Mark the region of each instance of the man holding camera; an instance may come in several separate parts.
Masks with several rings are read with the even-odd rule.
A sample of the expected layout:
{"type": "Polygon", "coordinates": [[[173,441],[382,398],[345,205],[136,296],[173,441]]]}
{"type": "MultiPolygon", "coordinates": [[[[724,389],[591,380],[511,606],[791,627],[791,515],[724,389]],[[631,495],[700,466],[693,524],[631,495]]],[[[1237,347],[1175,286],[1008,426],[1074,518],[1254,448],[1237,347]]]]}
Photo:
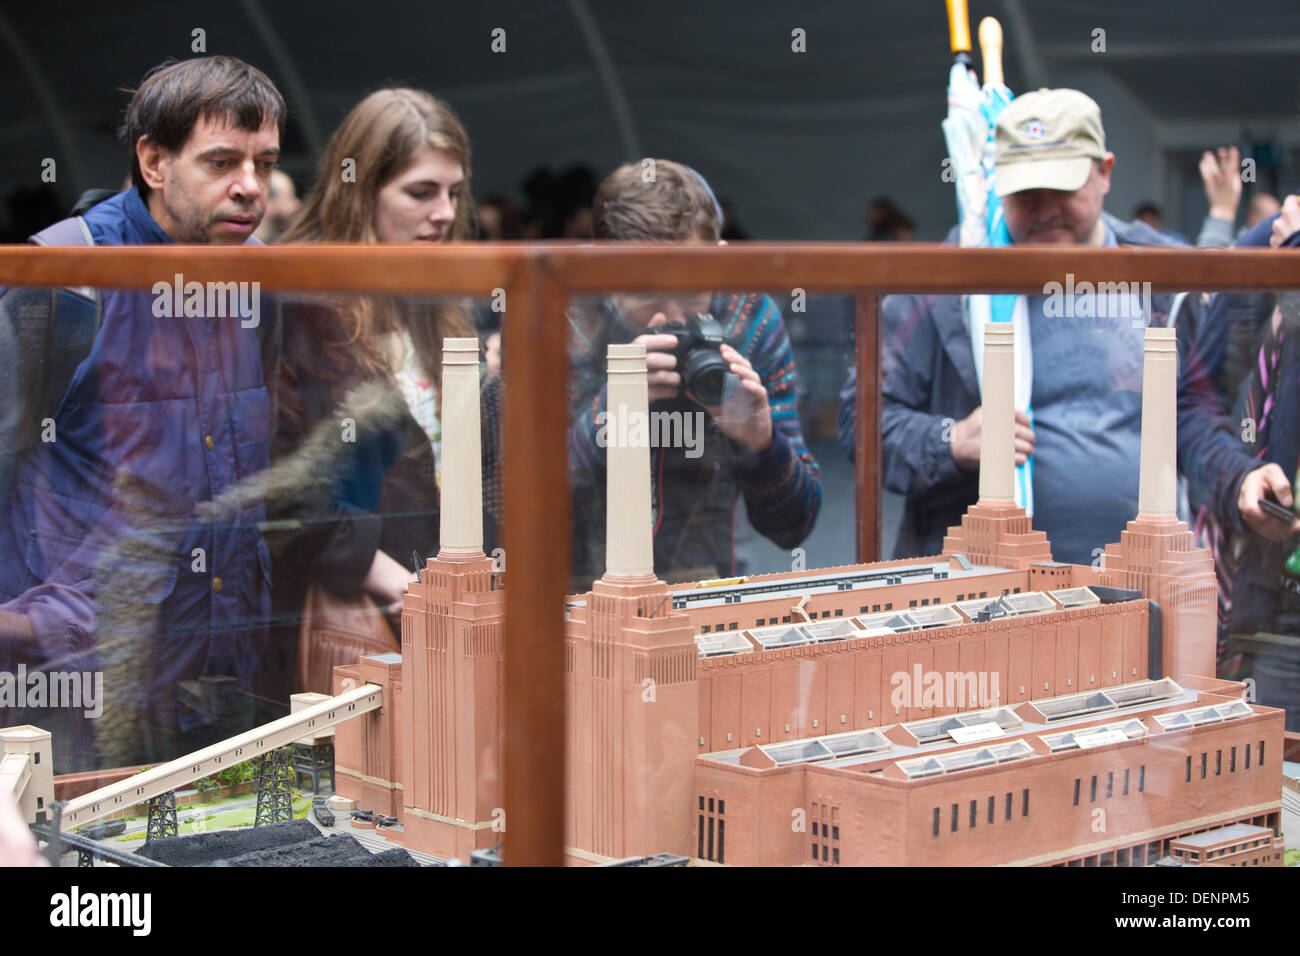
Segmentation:
{"type": "MultiPolygon", "coordinates": [[[[703,293],[684,294],[617,294],[571,310],[574,413],[569,439],[574,500],[574,588],[583,589],[604,570],[605,448],[628,434],[617,409],[607,409],[604,381],[606,345],[619,342],[640,342],[647,348],[655,563],[656,574],[671,582],[740,574],[734,550],[734,505],[742,494],[751,525],[779,546],[792,549],[806,538],[821,504],[820,471],[803,438],[796,407],[797,371],[780,311],[766,294],[703,293]]],[[[701,245],[719,242],[723,214],[706,182],[696,171],[664,159],[620,166],[600,185],[593,206],[596,238],[701,245]]]]}

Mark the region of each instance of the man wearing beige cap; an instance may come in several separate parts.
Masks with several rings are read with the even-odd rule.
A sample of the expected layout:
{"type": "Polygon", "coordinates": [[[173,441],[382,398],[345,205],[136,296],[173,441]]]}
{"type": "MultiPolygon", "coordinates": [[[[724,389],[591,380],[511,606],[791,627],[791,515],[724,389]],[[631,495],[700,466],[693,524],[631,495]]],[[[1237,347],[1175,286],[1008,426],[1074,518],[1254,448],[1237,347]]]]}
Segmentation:
{"type": "Polygon", "coordinates": [[[1057,243],[1101,246],[1107,244],[1107,225],[1101,216],[1103,199],[1109,191],[1114,155],[1106,150],[1100,112],[1095,102],[1080,91],[1064,89],[1029,93],[1011,102],[1000,115],[995,132],[996,154],[995,192],[1002,200],[1008,228],[1015,243],[1057,243]]]}
{"type": "MultiPolygon", "coordinates": [[[[1016,448],[1018,462],[1033,455],[1034,527],[1047,533],[1057,560],[1089,564],[1137,513],[1143,325],[1166,325],[1172,296],[1125,297],[1122,310],[1097,296],[1073,295],[1073,275],[1063,275],[1041,295],[1023,296],[1025,340],[1023,391],[1034,418],[1017,413],[1016,448]]],[[[959,295],[887,296],[882,303],[882,446],[884,486],[906,496],[894,557],[938,554],[945,533],[977,499],[981,403],[972,323],[959,295]]],[[[1000,115],[996,130],[996,188],[1013,243],[1106,246],[1176,244],[1141,222],[1128,224],[1102,211],[1116,158],[1106,148],[1099,107],[1076,90],[1043,90],[1016,98],[1000,115]]],[[[1184,360],[1178,436],[1180,467],[1214,476],[1206,492],[1222,503],[1233,502],[1241,477],[1255,465],[1228,431],[1213,399],[1197,400],[1205,383],[1196,360],[1184,360]]],[[[840,423],[841,441],[851,453],[853,381],[849,381],[840,423]]]]}

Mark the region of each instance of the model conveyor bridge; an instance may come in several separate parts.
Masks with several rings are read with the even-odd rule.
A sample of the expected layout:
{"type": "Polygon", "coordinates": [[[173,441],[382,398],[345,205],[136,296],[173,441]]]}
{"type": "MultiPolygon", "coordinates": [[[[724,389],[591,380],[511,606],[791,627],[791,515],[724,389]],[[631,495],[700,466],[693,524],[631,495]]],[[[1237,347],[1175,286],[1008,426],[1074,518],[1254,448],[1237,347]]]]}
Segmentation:
{"type": "Polygon", "coordinates": [[[795,576],[750,582],[743,578],[725,579],[709,585],[672,591],[673,609],[683,609],[689,606],[707,606],[736,603],[751,599],[833,592],[941,579],[984,576],[1005,569],[974,566],[961,557],[962,567],[954,568],[945,560],[910,566],[893,566],[879,570],[841,572],[818,576],[795,576]]]}
{"type": "Polygon", "coordinates": [[[68,829],[85,826],[120,809],[142,803],[218,772],[228,766],[270,753],[301,738],[319,733],[342,722],[382,708],[383,702],[382,687],[367,683],[276,720],[69,801],[62,809],[61,826],[68,829]]]}

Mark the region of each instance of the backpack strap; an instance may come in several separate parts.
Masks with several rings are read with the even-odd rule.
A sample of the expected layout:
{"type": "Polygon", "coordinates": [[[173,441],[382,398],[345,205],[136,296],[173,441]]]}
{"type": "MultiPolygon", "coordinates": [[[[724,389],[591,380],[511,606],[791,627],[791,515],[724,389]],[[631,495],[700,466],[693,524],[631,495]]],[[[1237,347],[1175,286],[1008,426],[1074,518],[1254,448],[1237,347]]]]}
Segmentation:
{"type": "MultiPolygon", "coordinates": [[[[40,379],[25,383],[37,405],[32,412],[36,421],[55,415],[78,366],[91,352],[102,318],[102,298],[98,289],[91,287],[50,288],[50,298],[43,329],[28,329],[28,335],[39,335],[40,341],[29,341],[29,348],[42,357],[40,379]]],[[[73,216],[54,223],[29,238],[30,244],[90,247],[96,244],[84,217],[73,216]]]]}
{"type": "Polygon", "coordinates": [[[82,246],[94,246],[94,239],[83,217],[75,216],[59,221],[30,237],[28,242],[39,245],[82,246]]]}

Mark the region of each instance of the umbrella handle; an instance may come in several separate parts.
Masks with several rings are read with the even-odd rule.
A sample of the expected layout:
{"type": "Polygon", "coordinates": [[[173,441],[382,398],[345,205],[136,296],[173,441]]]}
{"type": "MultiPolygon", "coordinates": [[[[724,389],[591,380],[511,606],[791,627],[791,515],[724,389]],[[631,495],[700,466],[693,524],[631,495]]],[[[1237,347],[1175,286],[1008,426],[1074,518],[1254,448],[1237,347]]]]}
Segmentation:
{"type": "Polygon", "coordinates": [[[971,45],[968,10],[966,0],[946,0],[949,24],[951,50],[954,54],[971,51],[971,45]]]}
{"type": "Polygon", "coordinates": [[[981,20],[978,30],[978,36],[984,68],[983,85],[1004,85],[1004,80],[1002,64],[1003,34],[999,21],[992,17],[986,17],[981,20]]]}

